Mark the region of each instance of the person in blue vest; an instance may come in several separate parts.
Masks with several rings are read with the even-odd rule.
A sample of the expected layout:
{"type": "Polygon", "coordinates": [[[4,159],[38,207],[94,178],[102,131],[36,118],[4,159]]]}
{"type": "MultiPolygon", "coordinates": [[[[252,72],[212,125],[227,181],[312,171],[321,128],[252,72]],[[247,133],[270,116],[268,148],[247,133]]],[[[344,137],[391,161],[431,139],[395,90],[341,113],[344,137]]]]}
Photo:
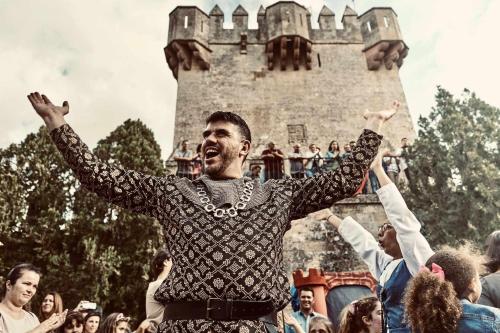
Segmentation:
{"type": "Polygon", "coordinates": [[[403,299],[404,291],[410,279],[418,273],[419,269],[434,253],[424,236],[420,232],[421,225],[414,215],[408,208],[400,193],[393,182],[389,178],[382,167],[382,156],[380,153],[373,163],[372,168],[376,175],[381,187],[376,192],[386,212],[389,222],[379,227],[378,240],[350,216],[342,220],[327,209],[310,214],[310,216],[318,220],[326,220],[334,226],[345,240],[350,244],[368,266],[371,273],[378,280],[377,295],[382,304],[383,316],[383,328],[384,332],[396,333],[411,332],[404,318],[404,312],[403,299]]]}
{"type": "Polygon", "coordinates": [[[500,310],[494,307],[476,304],[481,294],[481,283],[479,277],[477,265],[478,259],[474,260],[464,249],[447,249],[438,251],[428,259],[424,267],[409,283],[404,300],[407,317],[412,329],[416,332],[446,332],[469,333],[500,333],[500,310]]]}

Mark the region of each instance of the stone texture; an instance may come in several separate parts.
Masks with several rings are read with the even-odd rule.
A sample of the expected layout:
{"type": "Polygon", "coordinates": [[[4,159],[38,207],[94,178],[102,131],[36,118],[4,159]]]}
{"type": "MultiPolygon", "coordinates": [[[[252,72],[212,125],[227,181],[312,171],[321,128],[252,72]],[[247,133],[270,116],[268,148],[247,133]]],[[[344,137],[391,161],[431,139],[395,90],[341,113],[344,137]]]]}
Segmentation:
{"type": "MultiPolygon", "coordinates": [[[[325,152],[330,141],[336,140],[342,145],[357,138],[364,125],[363,113],[367,109],[373,110],[386,109],[395,98],[402,102],[401,108],[384,130],[385,144],[396,148],[403,136],[413,140],[415,133],[399,76],[399,68],[408,50],[403,41],[396,14],[389,8],[374,8],[360,16],[347,6],[342,17],[343,29],[336,29],[334,13],[325,7],[319,19],[320,29],[311,29],[311,15],[305,7],[290,1],[283,1],[259,10],[257,17],[258,29],[248,29],[248,16],[245,9],[238,7],[233,14],[234,29],[223,29],[224,15],[217,5],[208,16],[196,7],[178,7],[170,15],[169,43],[165,49],[169,65],[178,80],[177,102],[175,120],[174,146],[185,139],[195,144],[201,141],[201,129],[205,127],[205,118],[214,111],[230,111],[240,114],[248,123],[252,131],[253,146],[250,158],[258,157],[269,141],[273,141],[282,151],[289,152],[298,134],[305,135],[301,144],[315,143],[325,152]],[[188,27],[183,25],[187,15],[188,27]]],[[[295,223],[286,236],[285,253],[289,272],[296,268],[319,267],[329,271],[365,269],[351,249],[329,225],[304,219],[295,223]]],[[[386,219],[383,209],[377,199],[371,196],[362,196],[336,204],[333,208],[341,217],[352,215],[373,232],[386,219]]]]}

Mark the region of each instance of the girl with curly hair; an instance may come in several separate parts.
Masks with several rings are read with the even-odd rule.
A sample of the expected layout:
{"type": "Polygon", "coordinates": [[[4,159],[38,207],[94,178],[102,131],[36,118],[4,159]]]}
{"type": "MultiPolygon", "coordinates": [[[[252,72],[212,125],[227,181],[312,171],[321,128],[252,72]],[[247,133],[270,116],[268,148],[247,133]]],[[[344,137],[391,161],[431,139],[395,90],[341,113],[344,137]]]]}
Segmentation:
{"type": "Polygon", "coordinates": [[[382,331],[382,320],[381,315],[382,313],[381,304],[376,297],[368,297],[356,301],[345,307],[340,314],[340,322],[339,333],[378,333],[382,331]]]}
{"type": "Polygon", "coordinates": [[[113,313],[108,315],[102,324],[99,328],[97,332],[100,333],[126,333],[130,332],[130,327],[129,322],[131,318],[130,317],[126,317],[121,313],[113,313]]]}
{"type": "Polygon", "coordinates": [[[435,332],[450,333],[474,332],[489,333],[500,332],[500,310],[495,308],[476,304],[482,291],[477,268],[470,256],[457,250],[448,249],[439,251],[429,258],[421,271],[411,280],[406,291],[404,300],[406,315],[413,331],[421,333],[431,333],[435,332]]]}

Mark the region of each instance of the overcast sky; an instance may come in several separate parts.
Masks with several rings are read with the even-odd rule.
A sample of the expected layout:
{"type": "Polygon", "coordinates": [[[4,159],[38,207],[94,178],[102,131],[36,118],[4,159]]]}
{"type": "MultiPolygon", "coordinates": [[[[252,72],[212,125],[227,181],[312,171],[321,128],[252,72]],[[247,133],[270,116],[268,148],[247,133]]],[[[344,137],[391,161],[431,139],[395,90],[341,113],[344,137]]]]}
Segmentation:
{"type": "MultiPolygon", "coordinates": [[[[162,149],[163,157],[169,156],[172,147],[176,92],[176,83],[166,63],[163,51],[167,39],[168,15],[177,5],[195,5],[208,13],[217,2],[225,14],[226,28],[230,28],[231,14],[238,4],[242,4],[250,14],[250,28],[256,28],[256,12],[260,4],[267,6],[277,1],[236,1],[108,0],[104,1],[88,0],[0,0],[0,100],[2,119],[0,123],[0,149],[14,142],[19,142],[29,133],[37,130],[42,122],[34,113],[26,98],[27,93],[37,90],[45,93],[58,104],[65,100],[70,101],[70,113],[67,120],[91,148],[128,118],[140,119],[152,130],[162,149]]],[[[429,113],[434,101],[435,86],[440,85],[455,93],[460,93],[465,86],[493,105],[500,106],[500,91],[494,78],[500,78],[498,35],[499,30],[497,18],[500,13],[500,0],[459,1],[453,0],[355,0],[354,8],[360,15],[371,7],[390,6],[397,12],[404,40],[411,49],[400,72],[413,120],[429,113]]],[[[317,16],[324,3],[335,12],[338,26],[346,4],[352,7],[354,2],[342,0],[328,1],[297,1],[312,11],[313,28],[317,28],[317,16]]]]}

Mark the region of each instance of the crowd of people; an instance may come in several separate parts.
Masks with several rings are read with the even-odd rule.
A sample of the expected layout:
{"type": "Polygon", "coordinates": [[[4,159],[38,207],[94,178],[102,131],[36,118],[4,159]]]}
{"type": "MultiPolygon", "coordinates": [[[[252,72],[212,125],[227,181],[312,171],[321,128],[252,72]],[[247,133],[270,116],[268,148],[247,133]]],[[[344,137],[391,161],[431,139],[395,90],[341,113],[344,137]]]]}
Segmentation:
{"type": "MultiPolygon", "coordinates": [[[[83,186],[109,202],[155,218],[163,224],[167,256],[157,259],[155,280],[166,278],[151,285],[146,294],[156,314],[162,318],[158,327],[152,313],[136,328],[136,332],[148,331],[193,333],[276,332],[276,313],[289,305],[290,297],[283,260],[284,233],[291,228],[291,221],[308,216],[331,223],[362,258],[377,281],[376,299],[349,300],[338,328],[341,332],[373,332],[382,330],[390,332],[498,332],[500,324],[500,311],[497,307],[477,304],[482,292],[478,266],[466,253],[452,249],[434,251],[420,232],[420,223],[407,207],[378,151],[382,140],[381,131],[383,125],[396,113],[401,103],[394,101],[389,109],[364,113],[366,122],[351,154],[341,159],[339,167],[332,172],[314,174],[312,178],[272,180],[263,183],[242,176],[243,166],[251,148],[252,137],[249,127],[241,117],[234,113],[218,111],[207,117],[200,154],[204,175],[193,181],[183,177],[156,177],[103,162],[93,154],[64,119],[70,105],[55,106],[45,95],[35,92],[28,95],[28,99],[49,130],[53,141],[83,186]],[[328,208],[336,202],[354,195],[360,188],[370,166],[381,187],[376,191],[390,221],[379,228],[377,239],[352,218],[335,216],[328,208]],[[168,264],[168,252],[172,254],[172,265],[168,264]]],[[[48,332],[84,332],[91,302],[70,312],[54,313],[44,320],[23,308],[32,298],[40,281],[40,271],[31,264],[20,264],[7,273],[4,295],[0,307],[0,332],[5,333],[48,332]]],[[[285,316],[285,329],[306,332],[335,332],[337,328],[313,311],[314,293],[303,288],[300,292],[299,312],[285,316]]],[[[494,301],[498,290],[498,235],[490,236],[491,255],[487,266],[495,270],[485,280],[485,298],[494,301]]],[[[129,317],[116,311],[104,319],[97,332],[131,332],[129,317]]],[[[317,148],[311,145],[304,172],[308,178],[307,170],[314,170],[317,148]]],[[[284,158],[284,154],[270,145],[262,158],[284,158]]],[[[176,155],[178,160],[190,164],[196,157],[183,152],[176,155]]],[[[188,150],[186,142],[181,150],[188,150]]]]}
{"type": "MultiPolygon", "coordinates": [[[[319,147],[313,143],[309,145],[307,150],[303,151],[301,145],[297,143],[293,144],[291,152],[285,153],[272,142],[268,143],[266,149],[262,151],[259,159],[251,159],[247,162],[249,167],[244,176],[264,182],[270,179],[278,179],[289,177],[297,179],[311,177],[321,172],[333,171],[339,167],[342,160],[351,155],[356,144],[355,140],[347,143],[341,149],[339,143],[335,140],[330,142],[327,150],[324,154],[319,147]],[[285,171],[285,160],[289,160],[289,171],[285,171]]],[[[408,183],[411,178],[409,163],[409,144],[407,138],[402,138],[400,147],[392,151],[385,151],[383,161],[384,169],[392,181],[397,185],[403,180],[408,183]]],[[[197,145],[196,153],[189,149],[189,141],[184,140],[178,149],[174,151],[173,158],[177,163],[176,175],[194,180],[203,174],[203,164],[200,157],[201,145],[197,145]]],[[[370,169],[362,193],[375,193],[380,187],[378,180],[370,169]]]]}
{"type": "MultiPolygon", "coordinates": [[[[315,302],[314,290],[306,286],[298,291],[298,309],[293,312],[281,312],[283,333],[372,333],[385,331],[394,332],[500,332],[500,230],[494,232],[488,237],[484,265],[489,273],[480,279],[480,266],[470,253],[463,249],[447,248],[434,252],[420,231],[420,224],[417,219],[408,209],[402,197],[384,168],[379,155],[371,167],[381,186],[377,193],[386,212],[389,222],[380,226],[377,239],[350,216],[342,219],[326,209],[310,214],[315,220],[325,220],[334,226],[365,262],[378,283],[376,295],[354,300],[342,300],[348,303],[336,319],[340,323],[337,328],[328,317],[312,310],[315,302]]],[[[102,309],[94,302],[82,301],[72,311],[64,310],[63,299],[59,293],[51,292],[45,295],[37,315],[24,309],[35,294],[40,280],[40,270],[31,264],[19,264],[7,274],[4,295],[0,307],[0,333],[46,332],[61,333],[120,333],[131,332],[130,317],[116,311],[103,318],[102,309]]],[[[154,299],[154,294],[169,274],[172,264],[170,254],[165,250],[160,250],[152,260],[151,273],[152,280],[146,292],[146,318],[133,332],[142,333],[154,333],[164,318],[164,305],[154,299]]]]}

